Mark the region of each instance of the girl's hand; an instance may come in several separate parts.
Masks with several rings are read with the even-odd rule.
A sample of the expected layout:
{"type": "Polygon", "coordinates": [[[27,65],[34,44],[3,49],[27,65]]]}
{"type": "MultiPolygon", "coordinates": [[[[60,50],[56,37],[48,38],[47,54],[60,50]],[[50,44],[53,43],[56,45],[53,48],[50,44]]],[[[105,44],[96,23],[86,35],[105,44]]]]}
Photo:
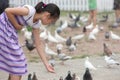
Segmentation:
{"type": "Polygon", "coordinates": [[[55,73],[54,68],[50,65],[48,65],[50,64],[46,65],[46,67],[48,71],[48,72],[55,73]]]}
{"type": "Polygon", "coordinates": [[[15,24],[15,29],[20,30],[21,30],[23,26],[18,24],[16,26],[15,24]]]}

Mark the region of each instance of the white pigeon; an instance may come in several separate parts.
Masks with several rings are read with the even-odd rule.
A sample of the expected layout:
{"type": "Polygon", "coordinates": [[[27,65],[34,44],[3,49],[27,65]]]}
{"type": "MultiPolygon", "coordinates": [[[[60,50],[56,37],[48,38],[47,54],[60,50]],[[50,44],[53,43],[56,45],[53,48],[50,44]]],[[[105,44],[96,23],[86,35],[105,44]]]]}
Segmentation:
{"type": "Polygon", "coordinates": [[[55,37],[58,42],[65,42],[66,40],[66,39],[62,37],[55,31],[55,37]]]}
{"type": "Polygon", "coordinates": [[[61,26],[62,30],[68,27],[68,22],[65,20],[63,24],[61,26]]]}
{"type": "Polygon", "coordinates": [[[93,23],[91,23],[91,24],[86,26],[86,29],[92,29],[93,27],[93,23]]]}
{"type": "Polygon", "coordinates": [[[26,27],[21,30],[22,31],[24,32],[24,37],[27,39],[31,39],[32,35],[32,32],[28,31],[26,27]]]}
{"type": "Polygon", "coordinates": [[[86,34],[82,34],[74,36],[71,38],[74,40],[78,40],[82,39],[85,35],[86,34]]]}
{"type": "Polygon", "coordinates": [[[48,31],[48,40],[51,42],[58,43],[58,40],[54,37],[51,35],[50,31],[48,31]]]}
{"type": "Polygon", "coordinates": [[[44,39],[44,40],[48,38],[47,30],[45,28],[44,31],[40,33],[40,37],[44,39]]]}
{"type": "Polygon", "coordinates": [[[88,37],[89,40],[96,40],[96,39],[95,35],[90,32],[89,36],[88,37]]]}
{"type": "Polygon", "coordinates": [[[76,43],[74,43],[69,46],[69,51],[75,51],[76,49],[76,43]]]}
{"type": "Polygon", "coordinates": [[[85,16],[81,16],[83,17],[80,17],[80,19],[83,23],[88,21],[88,17],[87,19],[85,16]]]}
{"type": "Polygon", "coordinates": [[[48,44],[45,44],[45,53],[51,56],[52,55],[57,55],[57,53],[52,50],[49,48],[48,49],[48,44]]]}
{"type": "Polygon", "coordinates": [[[109,56],[104,56],[106,62],[108,66],[112,65],[116,65],[114,64],[119,65],[120,65],[120,63],[119,62],[114,60],[114,59],[109,56]]]}
{"type": "Polygon", "coordinates": [[[95,35],[97,35],[98,31],[99,33],[99,28],[97,24],[96,26],[92,31],[91,33],[95,35]]]}
{"type": "Polygon", "coordinates": [[[85,64],[84,63],[85,68],[89,68],[91,70],[97,70],[89,60],[89,57],[86,57],[85,64]]]}
{"type": "Polygon", "coordinates": [[[111,38],[115,40],[120,40],[120,36],[119,36],[115,34],[111,31],[110,32],[111,38]]]}
{"type": "Polygon", "coordinates": [[[63,46],[62,44],[57,44],[56,47],[57,50],[62,50],[63,46]]]}

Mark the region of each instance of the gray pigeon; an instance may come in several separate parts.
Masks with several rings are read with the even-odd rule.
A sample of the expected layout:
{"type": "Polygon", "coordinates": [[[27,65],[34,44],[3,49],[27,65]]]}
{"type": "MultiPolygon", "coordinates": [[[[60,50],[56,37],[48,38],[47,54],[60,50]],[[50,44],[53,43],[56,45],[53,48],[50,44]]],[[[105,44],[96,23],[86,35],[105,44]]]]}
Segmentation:
{"type": "Polygon", "coordinates": [[[93,80],[91,74],[92,73],[90,73],[88,68],[86,68],[86,70],[83,76],[83,80],[93,80]]]}
{"type": "Polygon", "coordinates": [[[34,71],[33,75],[32,80],[38,80],[36,75],[34,71]]]}
{"type": "Polygon", "coordinates": [[[102,16],[103,18],[103,19],[99,21],[102,22],[106,22],[108,19],[108,14],[102,16]]]}
{"type": "Polygon", "coordinates": [[[32,77],[31,79],[32,74],[28,74],[28,80],[32,80],[32,77]]]}
{"type": "Polygon", "coordinates": [[[65,80],[72,80],[71,71],[68,71],[68,75],[66,76],[65,80]]]}
{"type": "Polygon", "coordinates": [[[107,39],[107,41],[110,37],[110,36],[109,32],[105,32],[105,39],[107,39]]]}
{"type": "Polygon", "coordinates": [[[66,45],[69,46],[72,44],[71,35],[66,41],[66,45]]]}

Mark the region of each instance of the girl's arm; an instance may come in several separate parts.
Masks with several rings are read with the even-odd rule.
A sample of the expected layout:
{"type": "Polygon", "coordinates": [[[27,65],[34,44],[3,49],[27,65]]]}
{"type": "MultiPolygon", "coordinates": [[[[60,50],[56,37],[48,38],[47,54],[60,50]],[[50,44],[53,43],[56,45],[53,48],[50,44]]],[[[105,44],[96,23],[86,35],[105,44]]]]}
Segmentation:
{"type": "Polygon", "coordinates": [[[53,73],[54,72],[54,68],[48,64],[48,63],[44,49],[44,47],[43,43],[40,38],[39,35],[39,29],[34,29],[33,27],[33,32],[35,43],[36,48],[38,53],[42,60],[48,71],[53,73]]]}
{"type": "Polygon", "coordinates": [[[21,7],[17,7],[15,8],[6,8],[5,11],[6,14],[11,23],[13,24],[15,28],[19,30],[20,29],[22,28],[22,25],[18,24],[16,20],[14,15],[28,15],[29,11],[29,9],[27,8],[21,7]]]}

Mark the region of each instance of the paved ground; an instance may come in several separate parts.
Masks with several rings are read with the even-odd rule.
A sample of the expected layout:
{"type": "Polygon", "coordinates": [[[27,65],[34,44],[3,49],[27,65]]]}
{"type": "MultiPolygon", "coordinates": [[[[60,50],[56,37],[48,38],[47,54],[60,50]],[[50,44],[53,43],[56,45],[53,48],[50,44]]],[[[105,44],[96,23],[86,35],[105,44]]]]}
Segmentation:
{"type": "MultiPolygon", "coordinates": [[[[31,73],[36,72],[36,73],[38,80],[59,80],[59,77],[62,76],[65,78],[67,74],[67,70],[68,72],[69,70],[73,73],[71,74],[76,73],[78,77],[79,76],[81,79],[82,80],[83,75],[85,71],[84,64],[84,62],[85,58],[81,58],[83,59],[73,59],[65,62],[65,65],[58,64],[60,63],[60,61],[56,61],[55,70],[56,73],[52,74],[54,73],[48,73],[45,68],[41,62],[37,63],[38,62],[29,62],[28,65],[28,73],[31,73]]],[[[120,80],[120,66],[115,66],[117,65],[112,66],[112,68],[109,68],[107,67],[105,62],[103,56],[96,56],[92,57],[91,55],[90,60],[92,64],[93,62],[93,65],[97,67],[97,68],[96,72],[95,70],[90,71],[92,75],[93,79],[94,80],[120,80]]],[[[8,75],[5,73],[0,71],[0,80],[7,80],[8,75]]],[[[25,77],[24,75],[22,80],[27,80],[27,76],[28,74],[25,75],[25,77]]],[[[118,61],[120,61],[120,58],[117,58],[118,61]]],[[[120,55],[116,54],[119,56],[120,56],[120,55]]]]}

